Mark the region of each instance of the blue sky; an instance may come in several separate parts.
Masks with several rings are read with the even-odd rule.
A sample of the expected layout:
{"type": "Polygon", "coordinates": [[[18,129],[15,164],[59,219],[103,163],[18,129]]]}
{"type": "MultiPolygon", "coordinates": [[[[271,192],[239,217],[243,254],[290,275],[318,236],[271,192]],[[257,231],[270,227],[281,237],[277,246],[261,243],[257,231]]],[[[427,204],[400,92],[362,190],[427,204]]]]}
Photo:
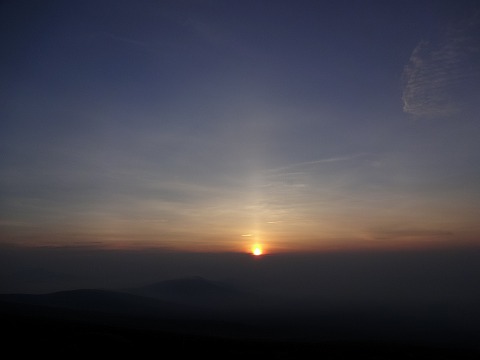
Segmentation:
{"type": "Polygon", "coordinates": [[[161,247],[198,251],[246,251],[257,241],[269,252],[339,248],[425,246],[478,242],[480,231],[480,127],[479,120],[480,80],[480,7],[473,1],[118,1],[46,2],[21,1],[2,4],[2,80],[0,186],[0,242],[21,245],[93,245],[111,247],[161,247]]]}

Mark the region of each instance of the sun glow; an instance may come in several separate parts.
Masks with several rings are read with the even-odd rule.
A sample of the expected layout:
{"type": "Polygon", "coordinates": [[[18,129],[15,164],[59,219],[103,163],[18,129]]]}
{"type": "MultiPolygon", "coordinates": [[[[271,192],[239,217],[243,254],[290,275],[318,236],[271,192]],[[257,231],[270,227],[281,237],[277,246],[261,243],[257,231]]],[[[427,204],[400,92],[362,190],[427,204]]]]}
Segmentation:
{"type": "Polygon", "coordinates": [[[262,255],[263,253],[262,247],[259,245],[254,245],[252,248],[252,254],[256,256],[262,255]]]}

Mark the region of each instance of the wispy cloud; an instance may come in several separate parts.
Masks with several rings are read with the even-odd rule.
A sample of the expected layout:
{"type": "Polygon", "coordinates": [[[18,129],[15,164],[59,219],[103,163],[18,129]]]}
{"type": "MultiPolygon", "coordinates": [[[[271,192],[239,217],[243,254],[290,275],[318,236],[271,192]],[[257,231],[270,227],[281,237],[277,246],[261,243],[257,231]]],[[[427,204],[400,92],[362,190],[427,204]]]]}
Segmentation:
{"type": "Polygon", "coordinates": [[[389,228],[387,229],[376,229],[372,230],[370,235],[377,240],[429,240],[433,240],[452,239],[453,233],[449,231],[434,229],[402,228],[389,228]]]}
{"type": "Polygon", "coordinates": [[[404,70],[403,109],[407,113],[419,117],[440,117],[449,116],[458,112],[461,107],[461,99],[475,78],[479,78],[480,70],[479,65],[474,60],[475,54],[479,53],[480,47],[475,41],[474,34],[479,28],[479,22],[475,20],[455,28],[451,27],[439,42],[435,42],[422,40],[414,49],[404,70]]]}
{"type": "MultiPolygon", "coordinates": [[[[339,162],[352,160],[366,155],[366,153],[359,153],[357,154],[353,154],[342,156],[332,157],[320,159],[309,161],[294,163],[284,166],[270,169],[266,170],[266,174],[272,175],[278,173],[283,173],[289,171],[295,170],[299,168],[306,167],[319,164],[339,162]]],[[[296,174],[301,174],[299,173],[293,173],[296,174]]]]}

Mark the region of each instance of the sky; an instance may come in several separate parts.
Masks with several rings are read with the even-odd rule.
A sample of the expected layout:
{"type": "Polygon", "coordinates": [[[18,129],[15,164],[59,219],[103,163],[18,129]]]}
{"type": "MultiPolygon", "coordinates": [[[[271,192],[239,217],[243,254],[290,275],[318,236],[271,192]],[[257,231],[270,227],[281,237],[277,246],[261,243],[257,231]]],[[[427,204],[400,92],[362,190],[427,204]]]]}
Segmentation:
{"type": "Polygon", "coordinates": [[[0,142],[0,245],[20,247],[86,247],[116,249],[161,249],[191,252],[247,252],[258,242],[266,254],[333,250],[425,248],[480,245],[480,6],[477,1],[304,1],[186,1],[86,1],[3,1],[0,6],[1,71],[0,142]]]}

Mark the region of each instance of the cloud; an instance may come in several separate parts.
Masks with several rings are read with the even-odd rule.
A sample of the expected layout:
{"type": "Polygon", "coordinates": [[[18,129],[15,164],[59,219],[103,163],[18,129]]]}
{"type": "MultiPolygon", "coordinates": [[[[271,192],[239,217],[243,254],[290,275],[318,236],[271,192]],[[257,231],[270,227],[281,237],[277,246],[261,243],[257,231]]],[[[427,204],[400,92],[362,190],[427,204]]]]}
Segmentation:
{"type": "Polygon", "coordinates": [[[394,241],[396,240],[409,241],[407,240],[416,241],[428,241],[451,240],[454,235],[451,231],[437,230],[428,229],[406,228],[389,228],[387,229],[376,229],[372,231],[371,236],[376,240],[390,240],[394,241]]]}
{"type": "Polygon", "coordinates": [[[437,42],[423,40],[415,47],[403,72],[404,84],[402,100],[403,100],[403,111],[416,117],[444,117],[453,115],[462,110],[471,92],[480,92],[477,83],[480,76],[480,68],[478,63],[475,59],[480,51],[478,44],[479,21],[473,21],[454,27],[449,28],[445,35],[437,42]]]}
{"type": "MultiPolygon", "coordinates": [[[[329,163],[352,160],[362,156],[367,155],[364,153],[360,153],[356,154],[341,156],[333,157],[320,159],[309,161],[295,163],[280,167],[270,169],[266,170],[266,174],[284,173],[286,171],[291,171],[291,170],[306,166],[321,164],[325,163],[329,163]]],[[[299,173],[291,173],[294,174],[301,174],[299,173]]]]}
{"type": "Polygon", "coordinates": [[[104,32],[106,33],[103,33],[105,36],[114,40],[136,46],[138,46],[146,48],[150,48],[151,46],[150,44],[144,41],[141,41],[133,39],[128,37],[115,35],[116,34],[104,32]]]}

